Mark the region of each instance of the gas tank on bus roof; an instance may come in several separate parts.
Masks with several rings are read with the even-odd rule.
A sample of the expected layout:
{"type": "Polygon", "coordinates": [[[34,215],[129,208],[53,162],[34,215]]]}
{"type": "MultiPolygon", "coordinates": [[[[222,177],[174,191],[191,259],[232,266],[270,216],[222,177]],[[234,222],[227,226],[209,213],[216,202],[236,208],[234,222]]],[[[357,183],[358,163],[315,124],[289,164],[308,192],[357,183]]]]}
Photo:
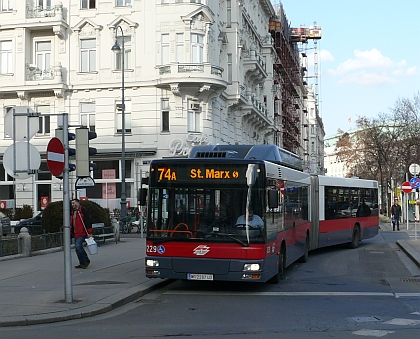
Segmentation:
{"type": "Polygon", "coordinates": [[[193,147],[190,152],[189,158],[218,158],[235,159],[262,160],[286,166],[298,170],[303,171],[302,161],[299,156],[275,145],[266,145],[201,145],[193,147]]]}

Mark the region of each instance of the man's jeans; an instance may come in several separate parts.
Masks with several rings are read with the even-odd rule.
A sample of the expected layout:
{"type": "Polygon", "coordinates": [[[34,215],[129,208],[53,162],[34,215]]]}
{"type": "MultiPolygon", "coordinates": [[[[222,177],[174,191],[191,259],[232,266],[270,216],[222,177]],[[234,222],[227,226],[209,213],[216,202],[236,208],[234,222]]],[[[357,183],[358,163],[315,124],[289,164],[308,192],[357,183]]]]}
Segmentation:
{"type": "Polygon", "coordinates": [[[81,237],[79,238],[75,238],[75,248],[77,256],[79,260],[80,265],[84,265],[85,263],[90,262],[90,261],[85,250],[84,249],[83,244],[85,240],[85,237],[81,237]]]}

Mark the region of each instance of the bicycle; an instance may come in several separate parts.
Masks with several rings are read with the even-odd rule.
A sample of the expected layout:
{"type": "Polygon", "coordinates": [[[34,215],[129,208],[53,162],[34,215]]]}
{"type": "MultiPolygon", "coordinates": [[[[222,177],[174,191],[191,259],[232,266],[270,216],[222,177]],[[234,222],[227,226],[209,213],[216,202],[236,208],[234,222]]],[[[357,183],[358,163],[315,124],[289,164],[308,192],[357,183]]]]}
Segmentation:
{"type": "Polygon", "coordinates": [[[131,232],[132,227],[131,222],[131,217],[127,216],[126,215],[125,220],[121,220],[119,221],[120,227],[120,232],[124,234],[132,233],[131,232]]]}

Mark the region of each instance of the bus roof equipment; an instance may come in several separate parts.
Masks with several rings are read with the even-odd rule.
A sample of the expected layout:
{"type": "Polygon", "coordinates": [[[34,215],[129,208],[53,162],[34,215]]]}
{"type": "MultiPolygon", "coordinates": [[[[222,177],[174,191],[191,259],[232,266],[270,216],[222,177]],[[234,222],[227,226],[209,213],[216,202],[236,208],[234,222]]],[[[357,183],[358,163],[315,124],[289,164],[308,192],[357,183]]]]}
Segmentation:
{"type": "Polygon", "coordinates": [[[284,149],[282,149],[275,145],[269,145],[265,144],[263,145],[206,145],[194,146],[191,150],[189,158],[223,158],[236,159],[263,160],[282,165],[301,171],[303,170],[302,161],[299,156],[284,149]]]}

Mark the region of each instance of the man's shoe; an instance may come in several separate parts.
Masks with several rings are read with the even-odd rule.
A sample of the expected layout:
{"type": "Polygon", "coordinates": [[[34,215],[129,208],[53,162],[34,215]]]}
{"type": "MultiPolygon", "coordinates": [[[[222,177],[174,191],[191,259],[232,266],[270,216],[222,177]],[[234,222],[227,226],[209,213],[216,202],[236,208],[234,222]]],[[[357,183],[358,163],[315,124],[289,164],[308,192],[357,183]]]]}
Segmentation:
{"type": "Polygon", "coordinates": [[[85,263],[81,268],[85,269],[89,266],[90,262],[91,261],[89,261],[85,263]]]}
{"type": "Polygon", "coordinates": [[[83,265],[78,265],[74,267],[78,269],[80,268],[84,268],[83,265]]]}

